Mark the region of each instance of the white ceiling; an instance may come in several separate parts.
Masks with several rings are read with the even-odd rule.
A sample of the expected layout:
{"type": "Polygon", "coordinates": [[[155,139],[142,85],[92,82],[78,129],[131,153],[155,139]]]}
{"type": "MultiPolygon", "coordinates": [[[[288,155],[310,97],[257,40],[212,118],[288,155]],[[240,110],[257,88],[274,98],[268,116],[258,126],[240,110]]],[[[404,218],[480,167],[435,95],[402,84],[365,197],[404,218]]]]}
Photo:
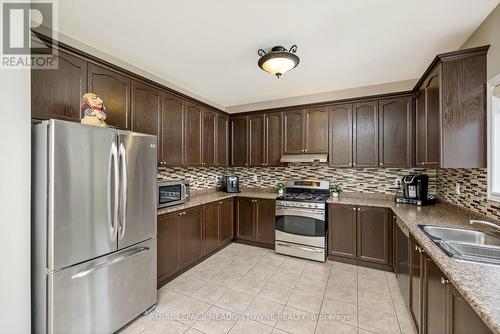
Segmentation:
{"type": "Polygon", "coordinates": [[[150,0],[134,1],[112,0],[60,0],[58,4],[60,32],[153,74],[208,100],[226,107],[410,79],[419,77],[437,53],[458,49],[488,14],[493,10],[500,0],[244,0],[150,0]],[[276,44],[288,47],[297,43],[300,66],[278,79],[258,68],[257,48],[269,49],[276,44]]]}

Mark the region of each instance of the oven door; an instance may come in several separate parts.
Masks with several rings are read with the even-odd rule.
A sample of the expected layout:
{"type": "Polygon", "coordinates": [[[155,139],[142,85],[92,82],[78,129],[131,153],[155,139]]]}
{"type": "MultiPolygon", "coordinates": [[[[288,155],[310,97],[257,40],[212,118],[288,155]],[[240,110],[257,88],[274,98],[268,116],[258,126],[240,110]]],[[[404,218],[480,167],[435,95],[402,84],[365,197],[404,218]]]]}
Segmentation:
{"type": "Polygon", "coordinates": [[[159,184],[158,189],[158,208],[161,208],[178,204],[186,202],[186,187],[184,183],[172,183],[170,184],[159,184]]]}
{"type": "Polygon", "coordinates": [[[325,211],[316,209],[296,208],[284,207],[276,206],[276,240],[318,247],[325,247],[326,238],[325,215],[325,211]]]}

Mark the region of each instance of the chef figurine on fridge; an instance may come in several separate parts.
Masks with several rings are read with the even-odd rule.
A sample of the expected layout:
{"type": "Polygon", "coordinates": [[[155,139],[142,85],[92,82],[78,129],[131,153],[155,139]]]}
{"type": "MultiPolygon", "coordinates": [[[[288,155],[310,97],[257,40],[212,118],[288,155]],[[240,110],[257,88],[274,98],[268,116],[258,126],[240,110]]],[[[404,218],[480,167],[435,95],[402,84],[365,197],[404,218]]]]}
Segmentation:
{"type": "Polygon", "coordinates": [[[103,127],[108,127],[105,121],[106,117],[105,108],[102,99],[94,93],[87,93],[82,96],[80,101],[81,111],[84,116],[81,120],[82,124],[98,126],[103,127]]]}

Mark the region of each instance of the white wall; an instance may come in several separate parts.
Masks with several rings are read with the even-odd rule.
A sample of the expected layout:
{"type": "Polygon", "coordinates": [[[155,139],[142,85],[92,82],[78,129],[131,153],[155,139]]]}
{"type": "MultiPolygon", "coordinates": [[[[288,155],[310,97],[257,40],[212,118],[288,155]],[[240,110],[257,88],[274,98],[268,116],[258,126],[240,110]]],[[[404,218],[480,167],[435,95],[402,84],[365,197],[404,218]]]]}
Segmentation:
{"type": "Polygon", "coordinates": [[[497,74],[500,73],[500,5],[498,5],[473,33],[463,45],[462,49],[480,46],[489,44],[491,45],[487,56],[487,76],[488,80],[492,78],[497,74]]]}
{"type": "Polygon", "coordinates": [[[1,121],[0,132],[0,252],[1,256],[0,277],[0,333],[30,333],[30,327],[30,159],[30,72],[25,70],[0,70],[0,117],[1,121]]]}

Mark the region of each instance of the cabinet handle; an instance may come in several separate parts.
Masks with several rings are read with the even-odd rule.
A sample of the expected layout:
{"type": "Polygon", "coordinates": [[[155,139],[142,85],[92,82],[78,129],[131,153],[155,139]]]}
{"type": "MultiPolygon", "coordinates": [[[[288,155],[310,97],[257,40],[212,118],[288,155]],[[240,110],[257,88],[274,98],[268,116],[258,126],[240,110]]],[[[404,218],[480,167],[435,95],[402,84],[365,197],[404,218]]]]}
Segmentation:
{"type": "Polygon", "coordinates": [[[419,251],[417,250],[419,249],[417,245],[415,245],[415,251],[419,251]]]}
{"type": "Polygon", "coordinates": [[[349,166],[352,166],[352,163],[349,163],[349,166]]]}
{"type": "Polygon", "coordinates": [[[357,208],[358,211],[361,211],[361,208],[357,208]]]}
{"type": "Polygon", "coordinates": [[[304,151],[307,152],[309,150],[305,149],[304,151]]]}
{"type": "Polygon", "coordinates": [[[381,166],[383,166],[383,163],[378,164],[381,166]]]}
{"type": "Polygon", "coordinates": [[[224,203],[221,201],[217,203],[220,205],[224,203]]]}
{"type": "Polygon", "coordinates": [[[353,210],[356,211],[357,210],[354,206],[353,210]]]}
{"type": "Polygon", "coordinates": [[[357,163],[353,163],[354,167],[356,164],[357,163]]]}
{"type": "Polygon", "coordinates": [[[451,282],[448,281],[450,280],[448,280],[443,277],[441,277],[441,284],[445,285],[451,282]]]}

